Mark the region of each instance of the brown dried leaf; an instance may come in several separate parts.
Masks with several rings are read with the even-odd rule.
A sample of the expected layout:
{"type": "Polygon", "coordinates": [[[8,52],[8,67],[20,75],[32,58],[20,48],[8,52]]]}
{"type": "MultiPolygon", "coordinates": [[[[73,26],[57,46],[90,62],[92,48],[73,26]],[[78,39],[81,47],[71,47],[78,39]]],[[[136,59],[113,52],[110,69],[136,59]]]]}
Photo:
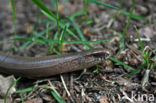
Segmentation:
{"type": "Polygon", "coordinates": [[[107,95],[105,95],[99,99],[99,102],[102,103],[109,103],[108,100],[108,99],[107,95]]]}

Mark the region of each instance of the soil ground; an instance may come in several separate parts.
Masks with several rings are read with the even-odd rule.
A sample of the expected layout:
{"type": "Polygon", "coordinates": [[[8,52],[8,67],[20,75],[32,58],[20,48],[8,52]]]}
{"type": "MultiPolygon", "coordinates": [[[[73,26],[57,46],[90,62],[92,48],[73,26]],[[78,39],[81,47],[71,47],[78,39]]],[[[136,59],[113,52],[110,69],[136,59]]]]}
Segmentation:
{"type": "MultiPolygon", "coordinates": [[[[16,103],[21,103],[23,98],[24,103],[57,103],[56,97],[50,93],[58,93],[62,99],[64,101],[68,103],[132,103],[130,102],[139,103],[156,103],[156,74],[155,69],[150,71],[149,75],[146,74],[151,67],[145,67],[138,71],[133,75],[128,78],[125,77],[133,72],[129,68],[111,60],[107,60],[107,61],[98,65],[82,71],[67,73],[60,75],[53,76],[48,78],[37,79],[33,79],[21,78],[13,89],[9,94],[7,100],[8,101],[16,103]],[[15,90],[25,90],[26,92],[19,93],[15,90]],[[49,88],[54,90],[45,89],[45,85],[49,88]],[[64,83],[67,86],[68,92],[65,88],[64,83]],[[65,83],[61,80],[63,76],[65,83]],[[144,78],[147,80],[143,82],[144,78]]],[[[111,39],[110,41],[101,43],[91,44],[93,47],[100,48],[106,48],[110,49],[112,53],[112,57],[136,69],[140,66],[145,63],[145,61],[142,56],[143,52],[141,49],[138,41],[137,32],[134,27],[135,24],[141,37],[144,46],[144,50],[150,51],[151,55],[149,55],[151,65],[155,64],[156,58],[155,59],[156,47],[156,0],[137,0],[134,12],[136,14],[142,16],[146,18],[146,20],[137,20],[132,18],[129,25],[126,33],[125,42],[125,47],[124,51],[121,51],[120,46],[121,37],[116,33],[122,33],[124,30],[128,21],[128,16],[124,15],[120,12],[104,6],[91,3],[88,4],[88,12],[87,17],[84,15],[75,18],[75,20],[87,41],[106,40],[111,39]],[[87,18],[88,16],[88,21],[92,21],[90,24],[86,24],[87,18]]],[[[48,46],[44,44],[34,42],[29,44],[24,48],[23,46],[27,41],[16,40],[16,46],[14,46],[14,41],[10,39],[14,37],[14,29],[11,5],[8,1],[10,0],[6,0],[4,1],[0,1],[0,51],[5,52],[11,51],[11,55],[30,56],[32,57],[49,55],[48,50],[48,46]]],[[[19,0],[15,1],[16,21],[16,32],[18,36],[27,37],[33,37],[35,33],[39,33],[46,30],[48,23],[50,26],[57,25],[51,21],[44,15],[41,12],[31,1],[25,0],[19,0]]],[[[63,20],[67,20],[64,18],[69,18],[73,14],[79,11],[83,11],[83,2],[79,0],[63,0],[59,2],[59,17],[63,20]]],[[[72,52],[76,52],[80,51],[85,50],[85,46],[81,44],[68,44],[64,43],[63,48],[63,53],[72,52]]],[[[121,8],[126,11],[130,11],[134,0],[126,0],[128,1],[120,0],[124,1],[121,8]]],[[[56,8],[55,4],[50,2],[50,0],[44,1],[44,3],[52,12],[56,14],[56,8]]],[[[100,1],[119,7],[121,6],[121,2],[116,0],[100,0],[100,1]]],[[[10,86],[6,86],[5,90],[0,89],[1,100],[3,101],[6,90],[10,86]]],[[[50,36],[52,39],[57,31],[57,26],[52,30],[50,30],[50,36]]],[[[11,77],[5,77],[4,81],[0,81],[2,85],[9,81],[11,77]]],[[[70,28],[74,33],[78,35],[77,31],[73,29],[74,25],[71,24],[70,28]]],[[[65,38],[65,40],[77,40],[70,36],[65,38]]],[[[58,45],[54,47],[58,50],[58,46],[58,45]]],[[[16,79],[19,77],[15,77],[16,79]]]]}

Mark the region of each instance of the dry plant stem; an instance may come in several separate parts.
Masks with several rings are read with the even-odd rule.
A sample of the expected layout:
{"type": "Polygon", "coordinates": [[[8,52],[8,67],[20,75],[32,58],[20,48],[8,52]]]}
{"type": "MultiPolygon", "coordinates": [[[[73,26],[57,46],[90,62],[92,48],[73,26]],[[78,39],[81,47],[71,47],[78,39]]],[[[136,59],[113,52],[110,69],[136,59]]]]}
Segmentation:
{"type": "Polygon", "coordinates": [[[126,46],[132,50],[134,52],[139,55],[142,55],[142,52],[138,50],[138,49],[133,46],[129,45],[126,43],[126,46]]]}
{"type": "Polygon", "coordinates": [[[86,73],[86,69],[87,68],[83,69],[82,73],[76,78],[75,77],[74,81],[79,80],[82,76],[82,75],[86,73]]]}
{"type": "Polygon", "coordinates": [[[132,50],[131,52],[137,60],[141,62],[142,64],[143,60],[138,57],[132,50]]]}
{"type": "Polygon", "coordinates": [[[142,85],[143,88],[147,82],[148,84],[150,70],[148,68],[145,73],[141,83],[142,85]]]}
{"type": "Polygon", "coordinates": [[[126,92],[122,89],[120,89],[120,90],[124,96],[120,99],[123,100],[125,99],[128,100],[132,103],[134,103],[133,99],[129,98],[126,92]]]}
{"type": "MultiPolygon", "coordinates": [[[[149,38],[140,38],[141,41],[144,42],[142,41],[148,42],[152,40],[149,38]]],[[[138,42],[140,40],[136,39],[134,41],[138,42]]]]}
{"type": "Polygon", "coordinates": [[[74,97],[73,84],[73,75],[71,73],[70,78],[70,92],[72,96],[73,97],[74,97]]]}
{"type": "Polygon", "coordinates": [[[50,86],[51,89],[60,97],[61,97],[59,93],[57,92],[55,88],[52,84],[50,80],[48,80],[48,82],[50,86]]]}
{"type": "Polygon", "coordinates": [[[73,103],[74,103],[74,100],[71,95],[67,88],[67,87],[64,80],[62,75],[60,75],[61,80],[65,89],[67,93],[69,98],[70,98],[73,103]]]}

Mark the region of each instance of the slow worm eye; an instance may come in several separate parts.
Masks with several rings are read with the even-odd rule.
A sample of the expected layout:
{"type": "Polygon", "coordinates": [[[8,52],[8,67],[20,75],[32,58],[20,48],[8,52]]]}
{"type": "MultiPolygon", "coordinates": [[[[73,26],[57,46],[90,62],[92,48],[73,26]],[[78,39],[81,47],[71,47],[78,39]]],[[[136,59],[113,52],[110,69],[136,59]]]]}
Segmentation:
{"type": "Polygon", "coordinates": [[[105,54],[105,59],[107,59],[112,55],[110,51],[106,51],[105,54]]]}

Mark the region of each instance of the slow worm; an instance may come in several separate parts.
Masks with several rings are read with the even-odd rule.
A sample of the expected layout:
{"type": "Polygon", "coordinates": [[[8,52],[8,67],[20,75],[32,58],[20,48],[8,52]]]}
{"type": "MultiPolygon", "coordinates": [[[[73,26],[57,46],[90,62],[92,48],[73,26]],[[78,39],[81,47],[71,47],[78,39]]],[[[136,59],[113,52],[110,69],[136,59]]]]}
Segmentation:
{"type": "Polygon", "coordinates": [[[105,61],[110,55],[111,54],[109,50],[102,48],[97,48],[99,49],[94,49],[81,52],[77,53],[72,53],[59,55],[55,55],[42,57],[30,57],[12,56],[8,56],[8,55],[4,53],[0,53],[0,72],[3,73],[8,74],[12,74],[16,76],[26,77],[28,78],[47,77],[63,73],[70,72],[82,69],[91,67],[95,65],[105,61]]]}

